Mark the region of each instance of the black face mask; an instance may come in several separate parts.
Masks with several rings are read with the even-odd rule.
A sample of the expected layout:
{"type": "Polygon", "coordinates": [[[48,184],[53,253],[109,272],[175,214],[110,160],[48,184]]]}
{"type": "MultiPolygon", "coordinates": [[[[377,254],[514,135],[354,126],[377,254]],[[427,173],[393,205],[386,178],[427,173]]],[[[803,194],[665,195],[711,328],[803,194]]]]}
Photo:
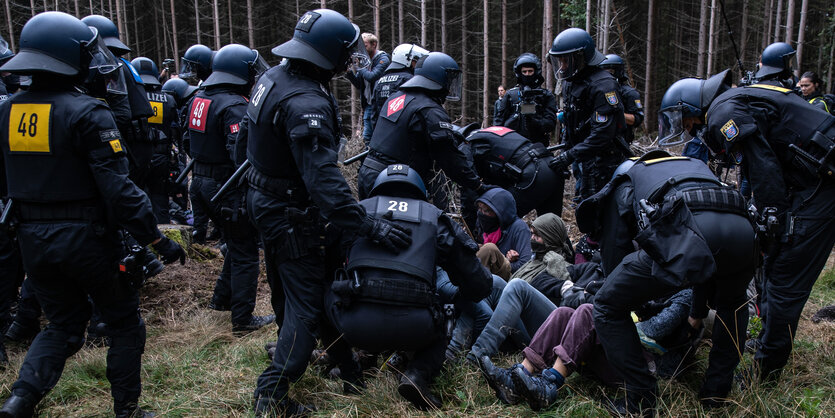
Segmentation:
{"type": "Polygon", "coordinates": [[[531,247],[532,251],[537,257],[538,258],[542,258],[543,255],[548,252],[548,250],[546,244],[542,243],[539,242],[533,239],[531,239],[531,247]]]}
{"type": "Polygon", "coordinates": [[[491,233],[495,231],[499,228],[499,220],[497,216],[491,217],[486,215],[481,212],[477,212],[477,222],[482,231],[486,233],[491,233]]]}

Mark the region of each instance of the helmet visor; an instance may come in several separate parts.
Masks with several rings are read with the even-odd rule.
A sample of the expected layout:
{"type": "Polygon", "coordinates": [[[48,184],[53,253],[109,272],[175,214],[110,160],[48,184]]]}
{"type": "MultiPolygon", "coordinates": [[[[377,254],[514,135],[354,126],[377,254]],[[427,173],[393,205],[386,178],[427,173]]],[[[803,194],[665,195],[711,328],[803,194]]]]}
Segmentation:
{"type": "Polygon", "coordinates": [[[658,142],[659,146],[666,147],[677,145],[689,141],[693,137],[684,129],[683,122],[683,117],[682,110],[680,106],[669,108],[660,112],[658,118],[659,128],[658,142]]]}
{"type": "Polygon", "coordinates": [[[179,77],[185,80],[190,81],[188,80],[198,81],[198,69],[200,68],[200,64],[196,62],[187,59],[183,57],[181,61],[179,77]]]}
{"type": "Polygon", "coordinates": [[[258,79],[263,73],[267,71],[270,67],[266,60],[256,50],[257,57],[252,65],[252,69],[254,74],[254,79],[258,79]]]}
{"type": "Polygon", "coordinates": [[[577,73],[585,62],[583,56],[583,51],[581,50],[566,54],[556,55],[549,55],[549,59],[555,77],[558,81],[562,81],[568,79],[577,73]]]}
{"type": "Polygon", "coordinates": [[[448,91],[447,93],[446,100],[453,101],[460,101],[462,94],[462,74],[460,70],[447,70],[447,87],[448,91]]]}
{"type": "Polygon", "coordinates": [[[9,51],[9,46],[6,40],[2,37],[0,37],[0,56],[2,56],[8,53],[9,51]]]}
{"type": "Polygon", "coordinates": [[[91,82],[105,86],[108,93],[115,94],[127,94],[126,82],[120,69],[122,62],[117,59],[101,40],[97,38],[90,47],[91,60],[89,66],[89,73],[93,78],[91,82]]]}

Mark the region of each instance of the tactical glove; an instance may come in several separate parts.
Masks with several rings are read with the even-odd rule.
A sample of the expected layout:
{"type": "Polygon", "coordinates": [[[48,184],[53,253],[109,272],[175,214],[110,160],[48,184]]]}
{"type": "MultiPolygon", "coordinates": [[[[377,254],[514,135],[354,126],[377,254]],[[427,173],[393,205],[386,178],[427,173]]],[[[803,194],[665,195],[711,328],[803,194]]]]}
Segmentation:
{"type": "Polygon", "coordinates": [[[185,264],[186,253],[180,245],[173,241],[165,237],[163,237],[159,242],[153,245],[154,250],[160,255],[160,257],[165,264],[169,264],[179,260],[181,265],[185,264]]]}
{"type": "Polygon", "coordinates": [[[411,229],[405,228],[392,222],[392,212],[388,212],[380,219],[374,219],[367,231],[366,236],[375,243],[397,253],[402,249],[408,248],[412,244],[411,233],[411,229]]]}
{"type": "Polygon", "coordinates": [[[554,171],[559,174],[568,172],[568,168],[572,163],[574,159],[569,152],[564,152],[559,155],[549,162],[549,167],[554,171]]]}

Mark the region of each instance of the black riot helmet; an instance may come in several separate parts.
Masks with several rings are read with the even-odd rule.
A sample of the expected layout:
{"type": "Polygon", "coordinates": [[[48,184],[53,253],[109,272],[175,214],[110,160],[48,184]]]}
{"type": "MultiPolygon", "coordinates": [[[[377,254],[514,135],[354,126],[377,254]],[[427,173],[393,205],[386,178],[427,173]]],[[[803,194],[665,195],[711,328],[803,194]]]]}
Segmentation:
{"type": "Polygon", "coordinates": [[[389,166],[378,175],[368,196],[387,196],[420,199],[426,201],[427,191],[424,182],[418,173],[407,165],[403,164],[394,164],[389,166]]]}
{"type": "Polygon", "coordinates": [[[612,70],[613,74],[621,84],[628,80],[624,70],[625,64],[622,58],[615,54],[609,54],[605,56],[604,61],[599,64],[600,67],[607,70],[612,70]]]}
{"type": "Polygon", "coordinates": [[[171,94],[176,99],[178,107],[184,105],[198,89],[198,87],[188,84],[185,80],[178,78],[171,78],[163,84],[161,89],[163,92],[171,94]]]}
{"type": "Polygon", "coordinates": [[[114,55],[119,56],[129,53],[132,50],[120,40],[117,26],[109,19],[100,15],[91,15],[82,19],[82,22],[97,29],[100,36],[108,48],[112,51],[114,55]]]}
{"type": "Polygon", "coordinates": [[[790,44],[783,42],[776,42],[768,46],[763,50],[756,74],[756,77],[761,80],[776,78],[790,78],[792,75],[792,70],[794,66],[796,51],[790,44]]]}
{"type": "Polygon", "coordinates": [[[150,59],[146,57],[137,57],[131,61],[131,65],[136,69],[140,77],[145,85],[160,86],[159,77],[159,71],[157,65],[150,59]]]}
{"type": "Polygon", "coordinates": [[[242,86],[251,86],[255,81],[258,76],[268,69],[268,66],[259,53],[255,50],[240,44],[231,44],[223,47],[216,53],[212,61],[212,74],[203,82],[203,86],[229,85],[242,86]]]}
{"type": "Polygon", "coordinates": [[[730,70],[726,70],[705,80],[690,78],[682,79],[672,84],[664,94],[659,112],[659,146],[672,146],[688,141],[693,138],[704,123],[698,124],[690,131],[685,130],[683,119],[687,117],[697,117],[703,122],[705,115],[713,100],[731,87],[732,79],[732,74],[730,70]]]}
{"type": "Polygon", "coordinates": [[[195,44],[188,48],[182,57],[179,77],[196,84],[200,81],[205,81],[212,72],[212,60],[215,53],[207,46],[200,44],[195,44]]]}
{"type": "Polygon", "coordinates": [[[574,77],[584,68],[588,66],[598,66],[605,58],[602,53],[598,51],[592,38],[585,30],[578,28],[570,28],[563,31],[555,37],[551,48],[549,52],[549,57],[555,76],[558,80],[570,80],[574,77]]]}
{"type": "Polygon", "coordinates": [[[514,72],[517,79],[517,83],[521,85],[536,88],[540,86],[544,81],[541,70],[542,70],[541,61],[537,56],[531,53],[522,53],[516,60],[514,64],[514,72]],[[522,74],[522,68],[524,67],[533,68],[534,74],[530,76],[526,76],[522,74]]]}
{"type": "Polygon", "coordinates": [[[414,76],[400,87],[403,89],[416,88],[439,92],[446,97],[446,100],[456,101],[460,100],[462,88],[461,75],[461,71],[455,60],[448,55],[440,52],[432,52],[419,60],[414,71],[414,76]]]}
{"type": "Polygon", "coordinates": [[[293,38],[272,49],[273,54],[283,58],[301,60],[327,71],[334,75],[345,71],[350,64],[356,64],[358,68],[365,68],[371,63],[363,43],[360,39],[360,32],[359,27],[352,23],[340,13],[329,9],[317,9],[305,13],[299,20],[295,28],[293,38]]]}

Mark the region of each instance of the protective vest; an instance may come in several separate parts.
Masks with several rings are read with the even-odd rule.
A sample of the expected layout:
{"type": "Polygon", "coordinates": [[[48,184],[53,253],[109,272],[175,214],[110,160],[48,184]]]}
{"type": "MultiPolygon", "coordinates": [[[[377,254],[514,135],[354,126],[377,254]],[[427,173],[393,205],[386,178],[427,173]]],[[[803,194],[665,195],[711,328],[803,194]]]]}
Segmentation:
{"type": "Polygon", "coordinates": [[[634,191],[634,200],[638,203],[642,198],[652,203],[659,203],[667,193],[675,189],[677,185],[687,182],[709,182],[721,187],[721,183],[710,170],[706,164],[701,161],[685,157],[664,157],[645,161],[639,161],[625,173],[631,181],[634,191]]]}
{"type": "MultiPolygon", "coordinates": [[[[247,108],[247,114],[249,118],[247,148],[247,157],[255,169],[270,177],[300,180],[300,172],[293,158],[289,145],[288,133],[281,118],[281,107],[285,101],[293,97],[305,94],[304,100],[323,100],[330,104],[332,111],[330,115],[322,115],[332,119],[335,133],[340,131],[339,113],[335,101],[322,85],[308,78],[289,73],[286,65],[280,65],[270,69],[260,77],[252,92],[251,99],[247,108]]],[[[306,126],[322,123],[316,118],[308,118],[306,126]]],[[[319,142],[321,146],[335,147],[335,141],[330,137],[330,143],[319,142]]],[[[295,101],[292,106],[304,106],[303,101],[295,101]]],[[[320,142],[328,138],[318,138],[320,142]]]]}
{"type": "MultiPolygon", "coordinates": [[[[374,151],[390,158],[390,163],[405,163],[420,173],[424,173],[423,167],[417,167],[412,162],[430,160],[427,140],[421,131],[417,136],[409,130],[411,122],[421,109],[440,106],[440,105],[424,94],[412,91],[401,92],[387,99],[381,110],[369,148],[374,151]]],[[[424,121],[428,124],[433,121],[424,121]]]]}
{"type": "Polygon", "coordinates": [[[405,69],[384,74],[376,83],[374,87],[373,99],[377,113],[378,113],[391,94],[398,90],[401,85],[413,77],[412,73],[411,73],[405,69]]]}
{"type": "MultiPolygon", "coordinates": [[[[600,68],[594,68],[584,79],[567,82],[563,94],[565,102],[566,131],[567,141],[570,147],[581,142],[591,134],[591,117],[601,117],[595,113],[594,93],[599,91],[600,94],[619,89],[619,85],[612,75],[600,68]]],[[[625,126],[623,116],[619,114],[618,119],[613,122],[620,126],[625,126]]]]}
{"type": "Polygon", "coordinates": [[[442,212],[430,203],[420,200],[395,197],[376,196],[360,202],[370,216],[378,218],[391,211],[393,222],[412,229],[412,244],[406,249],[396,255],[366,238],[359,238],[348,251],[347,268],[349,272],[356,269],[372,270],[384,276],[419,280],[434,289],[436,258],[436,244],[438,232],[438,219],[442,212]],[[402,273],[402,275],[392,274],[392,272],[402,273]]]}
{"type": "Polygon", "coordinates": [[[541,157],[547,157],[551,155],[541,145],[537,147],[522,135],[506,127],[494,126],[477,131],[465,138],[473,148],[474,163],[479,174],[484,177],[502,178],[511,175],[505,163],[509,163],[521,170],[536,158],[541,157]],[[487,148],[482,151],[482,147],[487,148]]]}
{"type": "Polygon", "coordinates": [[[233,164],[227,147],[227,139],[225,130],[222,125],[222,115],[225,108],[232,104],[239,96],[231,92],[214,89],[205,89],[198,92],[191,104],[188,115],[188,127],[190,135],[190,149],[192,157],[198,162],[210,164],[233,164]]]}
{"type": "MultiPolygon", "coordinates": [[[[85,151],[77,148],[79,141],[77,136],[83,128],[75,125],[88,126],[85,120],[96,107],[106,107],[103,102],[78,92],[21,92],[0,105],[0,126],[3,132],[1,141],[8,184],[8,193],[11,198],[29,202],[57,202],[90,199],[98,196],[99,192],[88,164],[85,151]]],[[[101,131],[102,141],[116,141],[121,152],[119,130],[101,131]]]]}
{"type": "Polygon", "coordinates": [[[169,143],[174,140],[175,136],[173,130],[174,124],[178,122],[178,117],[176,103],[174,97],[169,94],[158,91],[146,91],[146,96],[150,104],[154,115],[148,118],[148,122],[154,133],[152,136],[153,142],[164,143],[169,143]]]}

